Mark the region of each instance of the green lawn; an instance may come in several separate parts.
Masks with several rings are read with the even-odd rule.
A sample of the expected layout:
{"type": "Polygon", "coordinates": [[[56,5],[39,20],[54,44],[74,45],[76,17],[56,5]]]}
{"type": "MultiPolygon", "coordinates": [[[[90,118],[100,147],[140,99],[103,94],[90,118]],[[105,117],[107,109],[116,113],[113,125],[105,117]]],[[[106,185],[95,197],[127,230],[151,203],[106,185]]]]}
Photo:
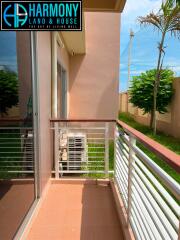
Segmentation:
{"type": "Polygon", "coordinates": [[[7,133],[7,130],[1,130],[0,135],[0,179],[5,179],[18,178],[19,175],[20,177],[20,173],[9,173],[8,170],[18,171],[21,170],[21,164],[18,162],[22,160],[21,159],[23,153],[21,151],[21,147],[20,134],[19,130],[10,130],[12,131],[7,133]]]}
{"type": "MultiPolygon", "coordinates": [[[[94,166],[93,168],[89,168],[86,163],[83,167],[82,165],[82,170],[87,170],[100,171],[104,170],[104,164],[100,163],[98,163],[98,159],[99,159],[99,161],[105,160],[104,159],[104,150],[103,150],[99,148],[100,144],[87,144],[89,145],[87,146],[92,148],[88,150],[88,156],[89,160],[88,161],[89,165],[93,165],[94,166]],[[95,158],[96,156],[101,157],[102,157],[102,159],[97,158],[97,159],[92,159],[92,160],[96,160],[96,163],[91,163],[91,156],[95,158]],[[90,153],[93,152],[98,152],[98,154],[96,153],[90,153]]],[[[114,141],[109,141],[109,171],[114,170],[114,141]]],[[[105,178],[105,174],[99,173],[90,173],[88,174],[83,174],[84,177],[88,177],[97,179],[101,178],[105,178]]],[[[110,174],[109,176],[110,178],[113,177],[113,174],[110,174]]],[[[103,144],[100,146],[104,146],[104,144],[103,144]]]]}
{"type": "MultiPolygon", "coordinates": [[[[120,113],[119,115],[119,119],[127,124],[141,132],[147,136],[153,139],[171,150],[178,154],[180,154],[180,139],[177,139],[173,137],[165,135],[165,134],[158,132],[156,136],[154,136],[152,130],[148,127],[138,123],[128,114],[126,113],[120,113]]],[[[154,154],[147,149],[141,144],[139,144],[139,147],[152,159],[163,169],[178,182],[180,183],[180,175],[165,162],[159,158],[154,154]]]]}

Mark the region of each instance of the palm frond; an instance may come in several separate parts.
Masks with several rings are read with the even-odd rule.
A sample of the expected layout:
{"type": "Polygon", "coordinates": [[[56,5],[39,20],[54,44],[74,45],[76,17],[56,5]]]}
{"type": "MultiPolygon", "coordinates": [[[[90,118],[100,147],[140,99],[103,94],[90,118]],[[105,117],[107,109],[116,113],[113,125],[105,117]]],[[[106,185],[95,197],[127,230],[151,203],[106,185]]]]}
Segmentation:
{"type": "Polygon", "coordinates": [[[178,4],[175,5],[175,0],[168,0],[164,3],[162,3],[160,11],[156,14],[152,12],[146,16],[140,17],[138,17],[138,22],[139,20],[140,25],[146,26],[150,25],[154,27],[154,29],[162,32],[163,33],[169,32],[174,36],[180,38],[180,5],[178,4]]]}
{"type": "Polygon", "coordinates": [[[178,4],[171,12],[171,14],[167,17],[166,21],[167,27],[167,32],[169,32],[176,37],[180,38],[180,7],[178,4]]]}
{"type": "Polygon", "coordinates": [[[143,25],[145,26],[150,25],[154,26],[155,30],[156,28],[157,30],[162,32],[163,27],[162,24],[161,18],[160,15],[157,15],[152,12],[153,13],[148,14],[147,16],[143,17],[142,16],[138,17],[138,22],[141,23],[139,24],[143,26],[143,25]]]}

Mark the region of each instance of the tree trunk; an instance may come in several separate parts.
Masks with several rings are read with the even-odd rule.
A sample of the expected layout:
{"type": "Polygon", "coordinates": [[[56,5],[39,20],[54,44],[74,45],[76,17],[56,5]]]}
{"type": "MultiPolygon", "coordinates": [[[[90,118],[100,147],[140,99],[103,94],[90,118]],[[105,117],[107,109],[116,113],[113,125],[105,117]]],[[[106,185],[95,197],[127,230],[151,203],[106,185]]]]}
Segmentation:
{"type": "Polygon", "coordinates": [[[157,70],[156,77],[154,85],[153,100],[153,112],[152,116],[153,116],[152,122],[153,134],[156,135],[157,128],[156,119],[157,100],[157,96],[160,82],[160,74],[162,66],[161,60],[162,58],[163,48],[165,36],[166,32],[163,32],[161,42],[159,48],[159,55],[158,59],[157,70]]]}
{"type": "Polygon", "coordinates": [[[153,121],[154,117],[153,114],[153,110],[151,110],[150,119],[150,126],[151,130],[153,126],[153,121]]]}

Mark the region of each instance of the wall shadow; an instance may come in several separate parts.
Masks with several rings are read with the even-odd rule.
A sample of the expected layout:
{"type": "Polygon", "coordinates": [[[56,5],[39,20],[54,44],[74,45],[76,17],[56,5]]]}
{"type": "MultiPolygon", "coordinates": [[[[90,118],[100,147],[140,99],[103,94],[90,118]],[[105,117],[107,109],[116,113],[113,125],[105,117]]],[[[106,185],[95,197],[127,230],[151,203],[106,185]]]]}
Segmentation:
{"type": "Polygon", "coordinates": [[[70,93],[72,86],[73,88],[73,84],[74,84],[78,74],[81,68],[81,66],[85,57],[85,54],[79,54],[81,55],[71,56],[70,59],[70,66],[73,66],[71,67],[70,68],[70,72],[69,87],[69,91],[70,93]]]}
{"type": "Polygon", "coordinates": [[[115,204],[110,186],[105,184],[88,184],[88,183],[84,185],[82,195],[82,212],[81,229],[80,240],[111,240],[109,239],[115,240],[119,240],[123,239],[123,236],[115,204]]]}
{"type": "Polygon", "coordinates": [[[12,185],[13,184],[9,181],[5,181],[1,180],[3,181],[0,180],[0,201],[4,196],[10,189],[12,185]]]}

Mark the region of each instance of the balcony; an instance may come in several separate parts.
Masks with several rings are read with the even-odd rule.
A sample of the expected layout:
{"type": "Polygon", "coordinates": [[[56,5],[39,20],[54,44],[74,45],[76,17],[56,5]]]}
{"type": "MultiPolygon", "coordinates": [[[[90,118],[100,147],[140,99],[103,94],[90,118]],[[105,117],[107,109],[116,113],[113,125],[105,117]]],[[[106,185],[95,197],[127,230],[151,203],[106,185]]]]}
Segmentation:
{"type": "MultiPolygon", "coordinates": [[[[96,240],[115,239],[152,239],[156,240],[163,239],[170,239],[177,240],[179,236],[179,222],[180,210],[179,206],[180,194],[180,189],[179,184],[162,169],[150,158],[145,149],[164,161],[176,171],[179,173],[180,169],[180,156],[179,156],[120,121],[108,120],[63,120],[51,119],[51,134],[53,149],[52,175],[45,194],[40,200],[33,216],[33,220],[28,226],[25,232],[25,239],[31,240],[52,239],[74,240],[78,239],[85,240],[91,239],[96,240]]],[[[23,159],[19,162],[14,159],[16,164],[5,162],[8,174],[14,173],[19,174],[28,174],[30,183],[32,181],[31,174],[33,169],[31,158],[32,129],[19,127],[15,129],[12,127],[3,128],[4,133],[11,139],[13,144],[22,143],[15,148],[21,149],[20,156],[23,159]]],[[[14,198],[13,189],[18,188],[23,184],[16,181],[11,183],[14,186],[8,194],[9,201],[14,198]]]]}
{"type": "Polygon", "coordinates": [[[178,203],[180,196],[180,191],[179,184],[163,170],[142,150],[142,146],[154,153],[178,172],[180,169],[180,157],[174,153],[123,123],[119,121],[107,120],[51,120],[51,128],[54,147],[54,160],[52,168],[52,176],[51,183],[45,197],[40,206],[35,219],[28,233],[27,239],[79,239],[83,240],[92,239],[144,239],[178,239],[180,209],[178,203]],[[112,162],[112,151],[110,150],[112,146],[112,142],[114,142],[114,162],[112,162]],[[78,144],[70,145],[73,142],[72,137],[76,140],[78,144]],[[80,136],[83,140],[79,146],[79,141],[80,136]],[[103,180],[96,180],[100,178],[103,180]]]}

